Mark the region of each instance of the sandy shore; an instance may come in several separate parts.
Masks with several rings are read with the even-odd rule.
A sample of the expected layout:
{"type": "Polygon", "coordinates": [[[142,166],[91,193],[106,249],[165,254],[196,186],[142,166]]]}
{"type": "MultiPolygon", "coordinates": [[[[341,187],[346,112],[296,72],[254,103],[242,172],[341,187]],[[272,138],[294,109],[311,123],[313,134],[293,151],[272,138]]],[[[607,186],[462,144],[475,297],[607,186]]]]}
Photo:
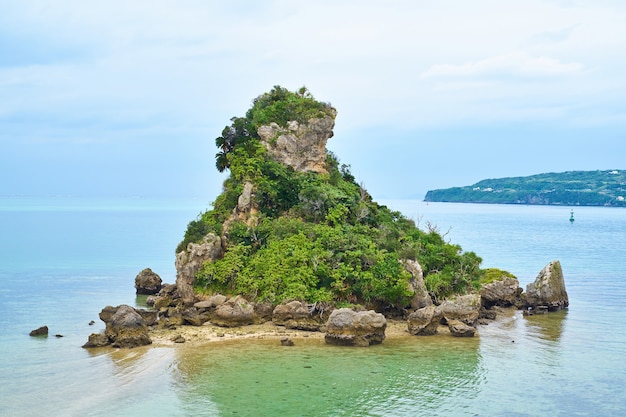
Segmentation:
{"type": "MultiPolygon", "coordinates": [[[[283,338],[287,337],[295,341],[301,339],[323,339],[325,332],[314,332],[290,329],[267,322],[262,324],[228,328],[220,327],[207,322],[201,326],[179,326],[175,329],[151,329],[150,334],[152,341],[152,346],[174,346],[182,344],[188,346],[199,346],[204,344],[251,339],[274,339],[278,341],[283,338]],[[184,343],[174,341],[179,335],[184,339],[184,343]]],[[[400,320],[388,320],[385,334],[387,339],[409,338],[414,337],[408,333],[406,321],[400,320]]],[[[439,326],[439,336],[450,336],[447,326],[439,326]]]]}
{"type": "MultiPolygon", "coordinates": [[[[179,326],[175,329],[154,328],[150,330],[150,336],[152,340],[152,346],[199,346],[212,343],[243,341],[249,339],[264,339],[280,341],[280,339],[287,337],[295,341],[303,339],[324,339],[325,332],[314,332],[291,329],[276,325],[272,322],[267,322],[262,324],[228,328],[216,326],[208,322],[201,326],[179,326]],[[184,343],[174,341],[179,336],[184,339],[184,343]]],[[[405,320],[399,320],[387,319],[386,340],[395,340],[405,338],[415,338],[407,331],[407,324],[405,320]]],[[[521,317],[521,312],[512,307],[510,308],[494,308],[498,315],[493,323],[497,323],[494,327],[500,327],[516,319],[516,315],[521,317]]],[[[430,337],[452,337],[448,327],[443,325],[438,327],[438,334],[430,337]]],[[[476,337],[478,337],[481,329],[488,325],[479,325],[476,337]]]]}

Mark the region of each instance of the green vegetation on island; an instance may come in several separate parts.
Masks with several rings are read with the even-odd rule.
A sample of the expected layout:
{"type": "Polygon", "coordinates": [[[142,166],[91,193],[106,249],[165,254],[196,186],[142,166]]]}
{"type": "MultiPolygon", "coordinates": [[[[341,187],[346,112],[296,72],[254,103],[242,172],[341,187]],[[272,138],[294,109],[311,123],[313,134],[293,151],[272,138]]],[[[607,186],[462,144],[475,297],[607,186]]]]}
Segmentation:
{"type": "Polygon", "coordinates": [[[486,273],[480,269],[481,258],[472,252],[464,252],[460,246],[447,242],[435,228],[419,229],[413,221],[375,201],[350,172],[350,168],[325,148],[326,140],[331,137],[336,111],[328,104],[319,102],[304,88],[294,93],[276,85],[273,90],[256,98],[244,117],[234,117],[216,141],[219,151],[215,159],[218,170],[229,170],[230,174],[212,207],[190,223],[177,252],[184,251],[191,242],[201,242],[209,233],[219,237],[223,251],[217,259],[205,262],[195,275],[194,291],[204,293],[241,294],[251,300],[276,304],[288,300],[325,303],[336,306],[359,304],[388,308],[403,308],[410,304],[412,274],[404,267],[408,260],[417,261],[422,268],[426,287],[432,297],[440,298],[457,293],[464,293],[478,288],[486,273]],[[282,146],[284,139],[272,135],[266,143],[259,132],[269,132],[268,125],[275,123],[279,132],[295,132],[303,125],[310,125],[325,118],[332,121],[330,134],[324,138],[322,165],[313,170],[299,170],[278,160],[275,147],[282,146]]]}
{"type": "Polygon", "coordinates": [[[504,204],[553,205],[582,206],[601,206],[626,207],[626,171],[620,170],[598,170],[596,171],[572,171],[560,173],[547,173],[523,177],[517,177],[483,180],[473,185],[453,188],[432,190],[427,192],[424,201],[431,202],[487,203],[504,204]]]}

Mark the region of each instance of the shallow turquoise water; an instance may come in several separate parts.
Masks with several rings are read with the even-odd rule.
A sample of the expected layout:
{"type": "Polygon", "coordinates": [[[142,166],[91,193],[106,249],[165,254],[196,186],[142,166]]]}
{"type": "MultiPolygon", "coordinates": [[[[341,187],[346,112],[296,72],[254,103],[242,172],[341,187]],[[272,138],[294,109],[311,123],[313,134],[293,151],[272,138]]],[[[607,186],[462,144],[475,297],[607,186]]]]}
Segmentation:
{"type": "Polygon", "coordinates": [[[571,308],[562,313],[524,318],[520,314],[479,329],[480,336],[469,340],[444,337],[403,339],[364,349],[330,347],[314,339],[300,340],[294,348],[280,347],[275,341],[213,344],[205,347],[147,348],[124,351],[80,349],[90,333],[103,328],[96,315],[107,304],[135,303],[134,276],[148,265],[170,283],[174,280],[173,251],[189,221],[207,205],[193,202],[126,200],[0,199],[0,365],[0,416],[56,415],[61,416],[263,416],[620,416],[626,414],[626,365],[623,360],[626,350],[626,263],[626,209],[574,208],[577,222],[569,224],[569,208],[388,202],[424,227],[429,220],[453,242],[484,257],[483,266],[497,266],[516,274],[525,287],[550,260],[559,259],[563,267],[571,308]],[[27,332],[43,324],[50,326],[50,338],[30,338],[27,332]]]}

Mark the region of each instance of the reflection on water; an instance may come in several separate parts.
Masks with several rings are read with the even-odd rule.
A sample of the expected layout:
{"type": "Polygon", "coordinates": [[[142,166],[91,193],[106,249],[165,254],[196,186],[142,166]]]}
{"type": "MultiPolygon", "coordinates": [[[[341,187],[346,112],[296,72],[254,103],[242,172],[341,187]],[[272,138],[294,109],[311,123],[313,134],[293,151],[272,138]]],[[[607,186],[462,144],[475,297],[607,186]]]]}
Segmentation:
{"type": "Polygon", "coordinates": [[[294,348],[282,347],[275,341],[208,345],[203,351],[179,349],[178,368],[187,391],[182,396],[188,415],[201,412],[200,404],[205,407],[207,398],[220,415],[256,416],[261,415],[307,416],[416,415],[450,415],[451,411],[462,409],[475,394],[482,377],[477,339],[454,339],[450,337],[421,338],[413,337],[385,343],[367,348],[357,348],[329,346],[318,340],[299,340],[294,348]]]}
{"type": "Polygon", "coordinates": [[[526,323],[529,331],[538,337],[551,342],[558,342],[561,338],[563,332],[568,310],[564,309],[556,312],[552,312],[548,314],[533,315],[523,317],[526,323]]]}

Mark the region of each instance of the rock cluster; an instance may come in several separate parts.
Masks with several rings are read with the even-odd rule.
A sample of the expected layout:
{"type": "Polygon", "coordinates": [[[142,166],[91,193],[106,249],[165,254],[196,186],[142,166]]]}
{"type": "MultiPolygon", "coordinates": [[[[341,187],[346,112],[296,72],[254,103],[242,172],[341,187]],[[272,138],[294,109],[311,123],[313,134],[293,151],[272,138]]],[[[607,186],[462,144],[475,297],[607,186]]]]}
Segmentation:
{"type": "Polygon", "coordinates": [[[151,344],[152,342],[149,336],[148,329],[149,323],[152,324],[156,322],[156,312],[152,312],[145,310],[139,310],[127,305],[121,305],[117,307],[106,306],[100,314],[100,318],[105,322],[106,328],[104,334],[99,333],[91,334],[87,342],[83,347],[87,348],[109,346],[120,348],[132,348],[151,344]]]}

